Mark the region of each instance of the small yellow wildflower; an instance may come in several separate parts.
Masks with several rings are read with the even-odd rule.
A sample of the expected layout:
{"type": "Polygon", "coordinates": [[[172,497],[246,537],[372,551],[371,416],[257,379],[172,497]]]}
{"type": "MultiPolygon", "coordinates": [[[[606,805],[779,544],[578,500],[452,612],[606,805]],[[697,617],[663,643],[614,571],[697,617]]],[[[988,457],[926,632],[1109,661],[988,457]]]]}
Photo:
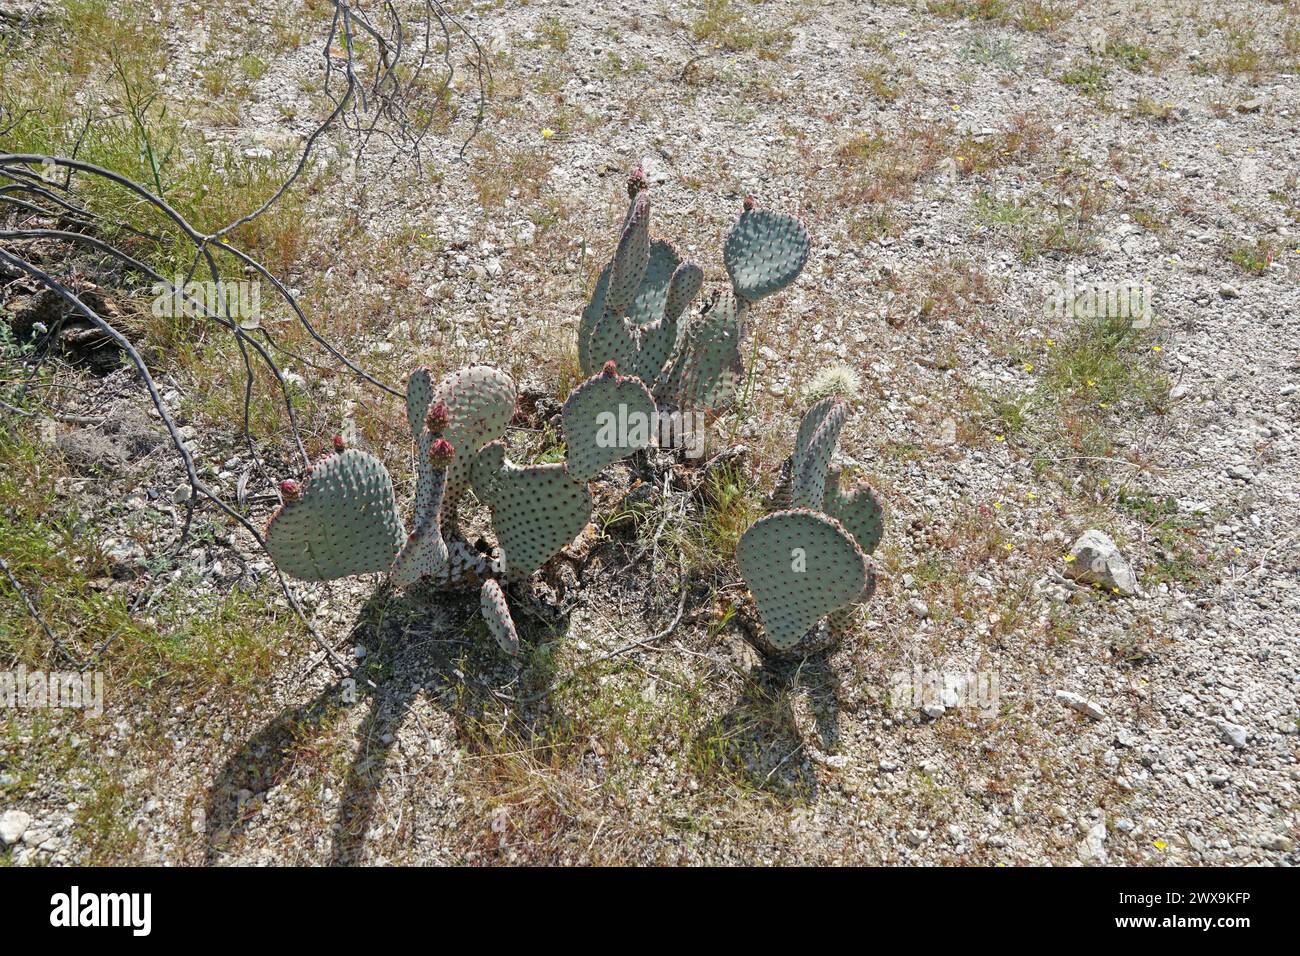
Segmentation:
{"type": "Polygon", "coordinates": [[[544,140],[549,140],[554,134],[554,130],[548,127],[542,129],[542,136],[544,140]]]}
{"type": "Polygon", "coordinates": [[[1158,839],[1154,841],[1153,846],[1158,850],[1162,851],[1166,849],[1168,845],[1165,841],[1158,839]]]}

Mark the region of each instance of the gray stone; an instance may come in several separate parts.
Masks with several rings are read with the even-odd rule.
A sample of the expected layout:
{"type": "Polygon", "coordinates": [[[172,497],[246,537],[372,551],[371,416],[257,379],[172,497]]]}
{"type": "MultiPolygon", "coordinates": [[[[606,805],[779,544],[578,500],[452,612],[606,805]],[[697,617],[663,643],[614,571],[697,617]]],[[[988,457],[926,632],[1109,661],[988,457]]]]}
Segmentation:
{"type": "Polygon", "coordinates": [[[1056,696],[1069,707],[1094,719],[1102,719],[1105,715],[1104,710],[1096,703],[1072,692],[1057,689],[1056,696]]]}
{"type": "Polygon", "coordinates": [[[0,844],[11,846],[20,841],[33,821],[29,813],[20,810],[12,809],[0,814],[0,844]]]}
{"type": "Polygon", "coordinates": [[[1078,538],[1070,550],[1066,573],[1068,577],[1083,583],[1096,585],[1106,591],[1132,597],[1137,591],[1137,580],[1134,572],[1111,538],[1100,530],[1088,530],[1078,538]]]}
{"type": "Polygon", "coordinates": [[[1245,727],[1226,721],[1219,721],[1218,727],[1222,739],[1236,749],[1243,749],[1247,746],[1248,731],[1245,727]]]}

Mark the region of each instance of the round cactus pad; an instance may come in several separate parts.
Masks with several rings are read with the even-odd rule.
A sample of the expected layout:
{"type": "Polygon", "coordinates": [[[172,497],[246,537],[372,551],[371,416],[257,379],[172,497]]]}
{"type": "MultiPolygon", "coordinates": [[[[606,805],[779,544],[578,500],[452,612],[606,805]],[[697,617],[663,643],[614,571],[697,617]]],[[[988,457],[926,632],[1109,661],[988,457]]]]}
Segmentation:
{"type": "MultiPolygon", "coordinates": [[[[516,388],[510,377],[496,368],[481,365],[467,367],[448,374],[430,394],[417,381],[427,370],[417,370],[408,384],[408,417],[418,424],[413,429],[413,438],[417,449],[428,448],[427,442],[420,442],[429,405],[440,401],[446,404],[450,418],[443,435],[454,447],[454,457],[447,469],[446,486],[442,508],[444,516],[453,513],[469,482],[469,471],[477,451],[489,442],[501,436],[514,415],[516,404],[516,388]]],[[[419,504],[425,504],[422,494],[419,504]]]]}
{"type": "Polygon", "coordinates": [[[506,461],[503,443],[493,442],[481,450],[474,463],[472,479],[475,492],[491,511],[493,526],[504,556],[507,576],[526,577],[575,539],[591,518],[592,498],[586,486],[573,480],[560,463],[521,467],[506,461]]]}
{"type": "Polygon", "coordinates": [[[404,533],[388,471],[380,460],[361,450],[349,449],[329,456],[312,466],[298,498],[286,501],[269,522],[265,536],[267,549],[280,571],[301,580],[324,581],[349,575],[387,570],[403,540],[404,533]]]}
{"type": "Polygon", "coordinates": [[[751,207],[745,210],[727,237],[724,247],[724,262],[738,297],[751,302],[781,291],[798,277],[809,257],[810,243],[806,227],[794,216],[751,207]]]}
{"type": "Polygon", "coordinates": [[[882,506],[872,490],[865,482],[858,482],[850,490],[842,491],[840,487],[841,473],[834,469],[827,480],[823,510],[841,523],[854,538],[860,549],[866,554],[872,554],[882,538],[884,525],[882,506]]]}
{"type": "Polygon", "coordinates": [[[737,550],[737,561],[759,611],[768,640],[778,648],[791,648],[823,617],[857,599],[868,582],[868,560],[841,525],[831,517],[805,510],[775,512],[760,519],[742,535],[737,550]]]}
{"type": "Polygon", "coordinates": [[[618,375],[612,366],[577,387],[565,402],[562,413],[562,422],[567,451],[566,467],[570,476],[579,481],[588,481],[607,465],[650,445],[655,432],[656,405],[640,379],[618,375]]]}

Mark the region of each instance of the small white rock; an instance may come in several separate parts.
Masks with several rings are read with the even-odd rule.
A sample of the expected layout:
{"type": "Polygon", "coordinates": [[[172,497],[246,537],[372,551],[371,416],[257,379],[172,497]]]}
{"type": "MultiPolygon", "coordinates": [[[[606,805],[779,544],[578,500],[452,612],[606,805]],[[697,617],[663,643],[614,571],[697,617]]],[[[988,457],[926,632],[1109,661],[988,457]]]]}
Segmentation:
{"type": "Polygon", "coordinates": [[[1111,538],[1103,532],[1094,529],[1087,531],[1078,538],[1070,550],[1066,571],[1067,576],[1077,581],[1096,585],[1109,592],[1130,597],[1137,592],[1137,580],[1134,572],[1111,538]]]}
{"type": "Polygon", "coordinates": [[[1105,715],[1104,710],[1096,703],[1072,692],[1057,689],[1056,696],[1069,707],[1094,719],[1102,719],[1105,715]]]}
{"type": "Polygon", "coordinates": [[[0,815],[0,844],[11,846],[19,842],[31,824],[32,820],[31,816],[24,811],[11,809],[0,815]]]}

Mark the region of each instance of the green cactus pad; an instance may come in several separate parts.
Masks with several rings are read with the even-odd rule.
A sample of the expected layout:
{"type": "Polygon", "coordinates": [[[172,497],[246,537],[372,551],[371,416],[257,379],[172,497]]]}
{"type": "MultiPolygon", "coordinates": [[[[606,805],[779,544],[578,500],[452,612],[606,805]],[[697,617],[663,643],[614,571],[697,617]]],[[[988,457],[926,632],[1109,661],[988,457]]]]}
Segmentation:
{"type": "Polygon", "coordinates": [[[726,239],[724,247],[724,261],[737,297],[752,302],[780,291],[793,282],[803,269],[809,256],[810,242],[806,227],[794,216],[756,208],[749,208],[744,211],[726,239]]]}
{"type": "Polygon", "coordinates": [[[796,460],[805,457],[810,443],[814,435],[824,422],[831,411],[835,407],[838,397],[832,395],[818,401],[806,410],[800,424],[796,437],[792,459],[796,460]]]}
{"type": "Polygon", "coordinates": [[[673,272],[666,292],[663,312],[666,317],[673,321],[679,318],[702,288],[704,276],[702,268],[695,262],[680,262],[673,272]]]}
{"type": "Polygon", "coordinates": [[[672,365],[657,390],[659,396],[683,408],[712,410],[724,407],[734,399],[739,385],[743,363],[740,353],[741,326],[747,311],[747,305],[730,295],[724,295],[709,311],[699,316],[688,326],[672,365]]]}
{"type": "Polygon", "coordinates": [[[626,223],[611,264],[605,302],[605,311],[620,317],[627,315],[648,268],[650,253],[649,223],[650,207],[648,194],[641,192],[634,199],[631,213],[626,223]]]}
{"type": "Polygon", "coordinates": [[[422,367],[413,371],[408,380],[406,403],[408,421],[413,439],[419,436],[424,427],[424,417],[432,402],[433,388],[432,374],[430,368],[422,367]]]}
{"type": "Polygon", "coordinates": [[[588,349],[588,362],[595,367],[588,375],[597,374],[607,362],[613,361],[621,368],[632,370],[637,366],[640,347],[640,336],[627,319],[610,312],[600,319],[593,330],[588,349]]]}
{"type": "Polygon", "coordinates": [[[478,449],[502,435],[515,414],[516,392],[514,384],[508,375],[491,366],[480,365],[463,368],[446,375],[429,394],[415,384],[416,372],[408,386],[408,418],[419,425],[413,428],[413,439],[418,446],[429,406],[439,400],[448,406],[449,422],[443,436],[449,440],[455,450],[455,457],[448,469],[447,502],[459,500],[467,484],[469,468],[478,449]]]}
{"type": "Polygon", "coordinates": [[[591,297],[581,316],[578,331],[578,343],[579,363],[584,375],[590,375],[598,371],[602,362],[595,359],[591,353],[591,340],[596,327],[606,315],[606,296],[610,277],[611,264],[607,263],[602,269],[591,297]]]}
{"type": "Polygon", "coordinates": [[[578,481],[588,481],[607,465],[650,445],[653,439],[656,407],[650,393],[639,379],[606,370],[589,379],[574,390],[563,406],[562,421],[568,457],[565,467],[572,478],[578,481]]]}
{"type": "Polygon", "coordinates": [[[672,279],[682,260],[673,245],[665,239],[656,239],[651,242],[646,269],[626,313],[634,327],[643,327],[660,319],[665,311],[672,279]]]}
{"type": "MultiPolygon", "coordinates": [[[[605,308],[611,265],[602,270],[592,297],[580,320],[578,336],[580,368],[589,376],[598,372],[606,361],[615,360],[623,370],[632,371],[651,382],[666,362],[676,341],[678,311],[665,323],[664,318],[673,279],[682,261],[669,241],[658,239],[652,242],[645,272],[628,308],[622,312],[605,308]],[[641,365],[654,366],[654,356],[658,356],[658,365],[643,375],[638,370],[641,365]],[[638,357],[643,350],[646,356],[638,357]]],[[[689,285],[682,285],[677,292],[678,298],[687,297],[681,308],[689,303],[689,285]]],[[[687,283],[689,271],[681,283],[687,283]]]]}
{"type": "Polygon", "coordinates": [[[742,535],[737,550],[737,561],[757,607],[768,641],[778,649],[792,648],[822,618],[856,600],[868,583],[869,561],[840,523],[820,513],[804,510],[775,512],[760,519],[742,535]]]}
{"type": "Polygon", "coordinates": [[[496,580],[489,578],[483,582],[480,593],[480,602],[481,612],[491,634],[505,653],[516,658],[520,653],[520,641],[503,590],[496,580]]]}
{"type": "Polygon", "coordinates": [[[390,573],[391,581],[398,587],[409,587],[424,579],[439,579],[448,575],[449,551],[440,529],[441,509],[445,494],[447,472],[445,468],[433,468],[428,459],[428,447],[433,441],[426,427],[417,454],[417,463],[420,467],[417,489],[417,499],[414,529],[394,560],[390,573]]]}
{"type": "Polygon", "coordinates": [[[405,537],[388,471],[380,460],[361,450],[349,449],[324,458],[310,469],[298,498],[286,501],[269,522],[265,536],[267,549],[280,571],[301,580],[324,581],[350,575],[387,570],[405,537]]]}
{"type": "MultiPolygon", "coordinates": [[[[427,401],[413,409],[408,403],[408,415],[420,423],[413,435],[418,453],[422,448],[428,453],[422,436],[425,431],[424,419],[430,404],[440,401],[448,406],[449,420],[443,435],[453,446],[454,458],[447,470],[447,484],[442,505],[443,531],[447,532],[447,516],[454,515],[456,507],[468,485],[470,468],[478,449],[503,435],[515,412],[516,390],[511,378],[496,368],[481,365],[463,368],[444,377],[427,401]]],[[[421,494],[417,503],[423,506],[426,502],[421,494]]],[[[408,384],[408,402],[411,392],[408,384]]]]}
{"type": "MultiPolygon", "coordinates": [[[[796,454],[792,461],[791,501],[795,507],[819,509],[824,503],[827,472],[842,428],[847,417],[847,405],[841,400],[834,398],[801,450],[798,438],[796,442],[796,454]]],[[[821,403],[809,412],[821,410],[821,403]]]]}
{"type": "Polygon", "coordinates": [[[842,475],[839,469],[832,469],[826,481],[823,511],[839,521],[854,538],[860,549],[866,554],[872,554],[883,536],[883,508],[871,488],[864,482],[859,482],[845,492],[840,487],[842,475]]]}
{"type": "Polygon", "coordinates": [[[493,526],[504,556],[505,572],[511,577],[526,577],[577,537],[590,519],[592,500],[586,486],[573,480],[560,463],[522,467],[506,461],[504,444],[493,442],[481,450],[475,460],[471,476],[475,492],[491,511],[493,526]]]}

